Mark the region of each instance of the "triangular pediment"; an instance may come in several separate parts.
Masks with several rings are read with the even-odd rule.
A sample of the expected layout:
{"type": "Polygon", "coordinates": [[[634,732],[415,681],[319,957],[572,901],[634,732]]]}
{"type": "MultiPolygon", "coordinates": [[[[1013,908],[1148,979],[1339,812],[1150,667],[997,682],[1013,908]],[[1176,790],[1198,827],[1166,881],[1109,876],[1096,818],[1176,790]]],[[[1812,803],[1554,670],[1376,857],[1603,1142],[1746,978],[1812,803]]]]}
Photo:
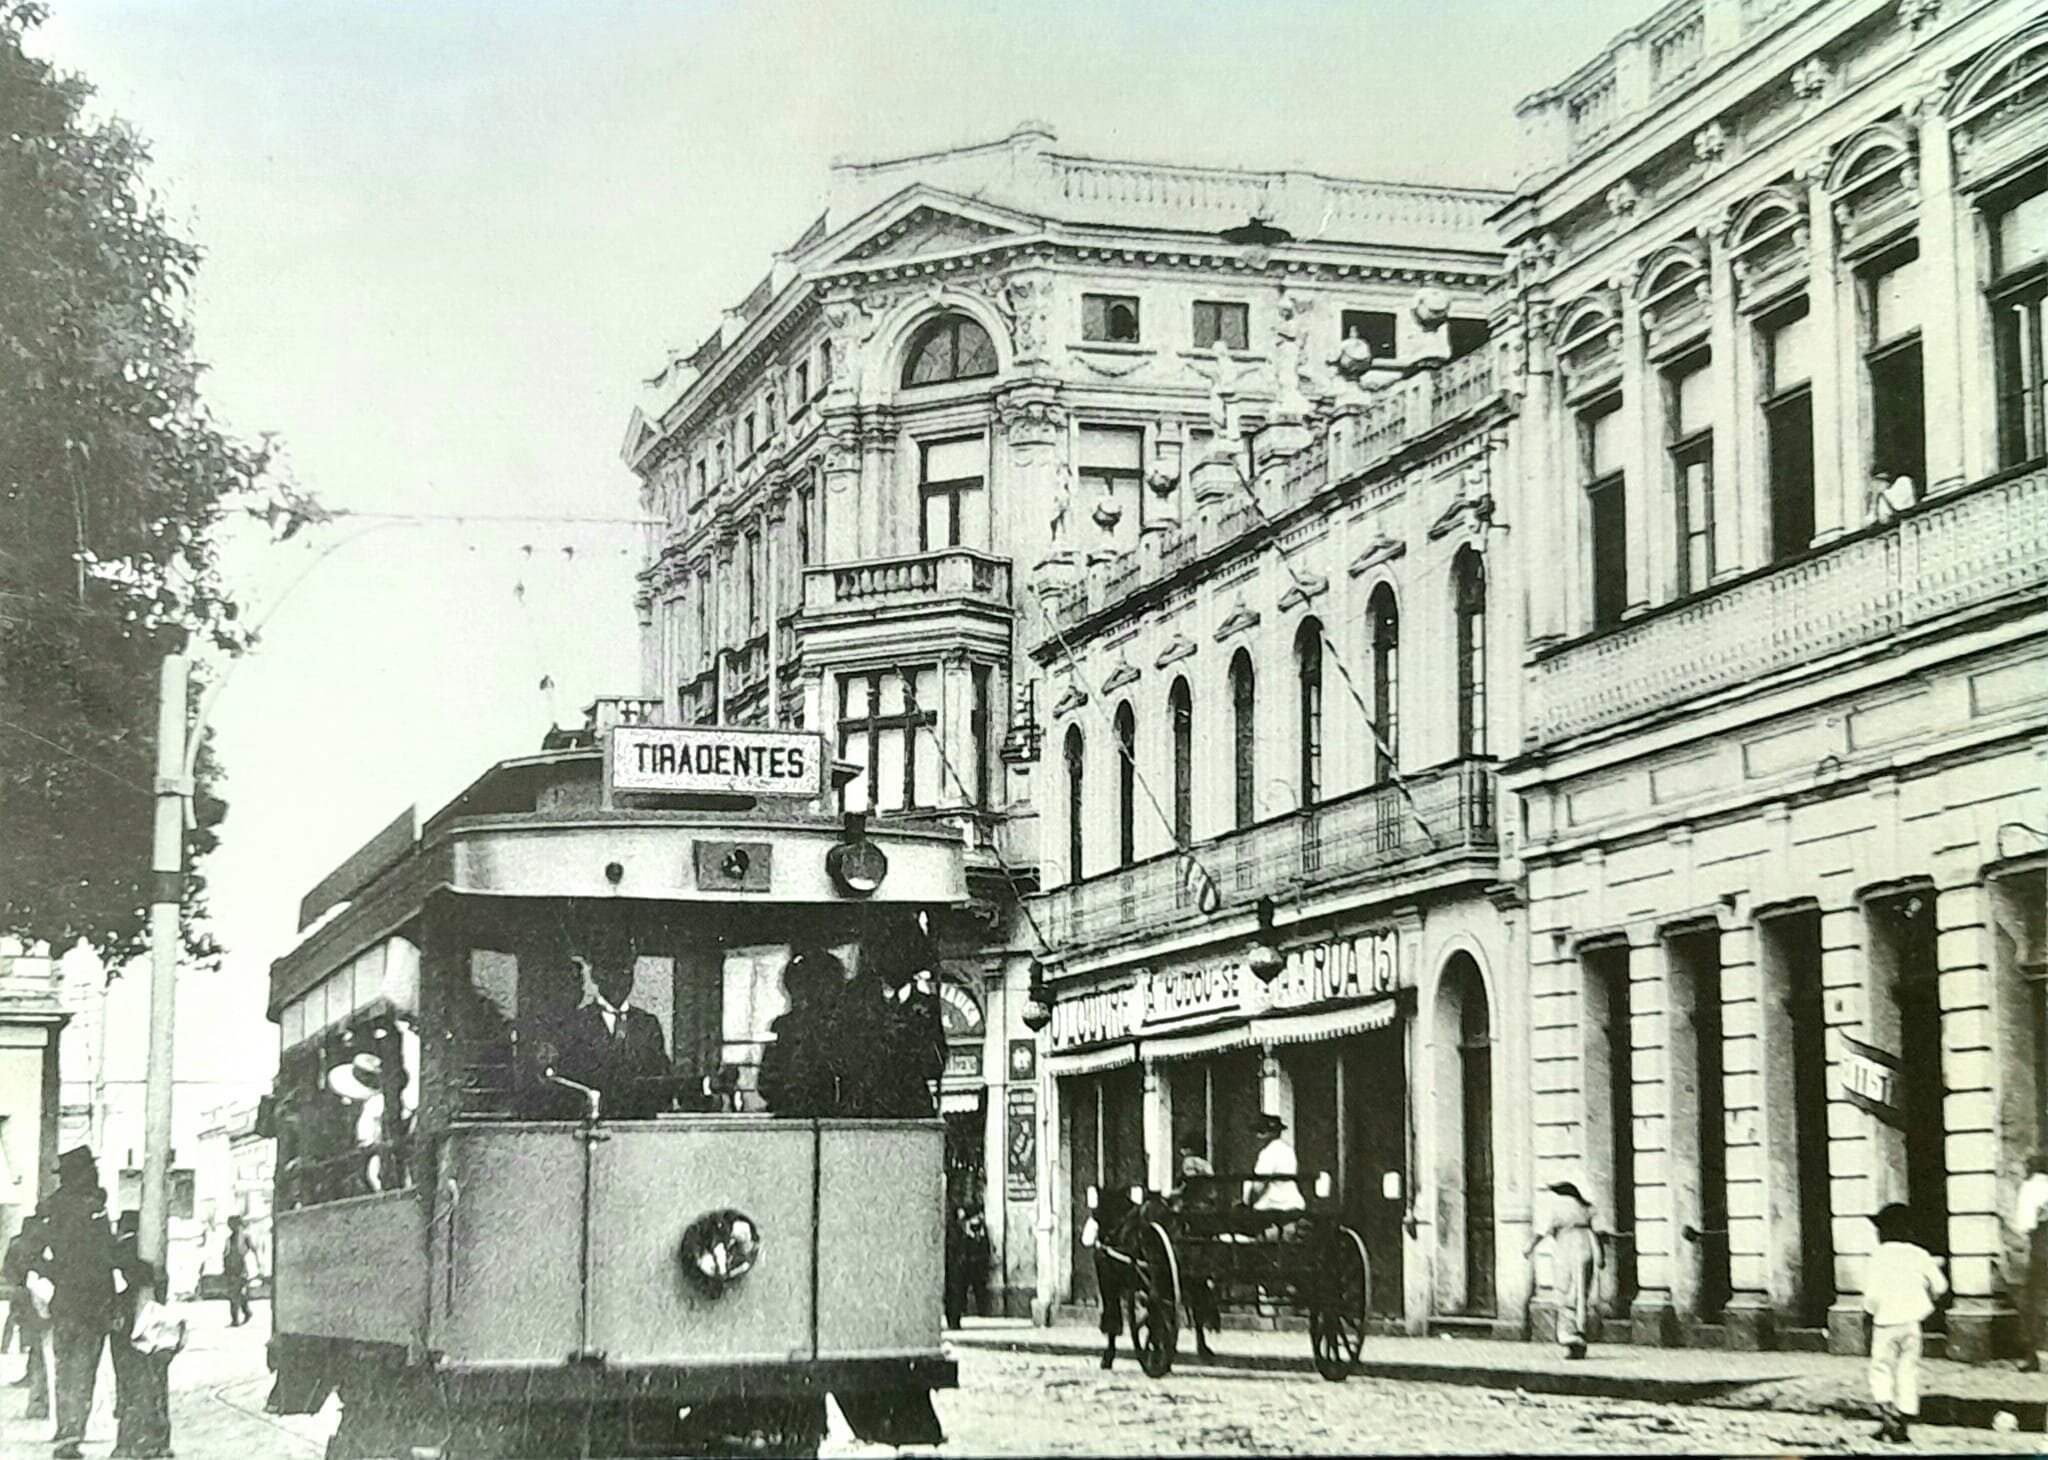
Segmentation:
{"type": "Polygon", "coordinates": [[[803,260],[808,267],[831,268],[849,264],[875,264],[960,253],[1007,238],[1032,236],[1042,231],[1043,220],[922,185],[904,190],[820,242],[816,258],[803,260]]]}

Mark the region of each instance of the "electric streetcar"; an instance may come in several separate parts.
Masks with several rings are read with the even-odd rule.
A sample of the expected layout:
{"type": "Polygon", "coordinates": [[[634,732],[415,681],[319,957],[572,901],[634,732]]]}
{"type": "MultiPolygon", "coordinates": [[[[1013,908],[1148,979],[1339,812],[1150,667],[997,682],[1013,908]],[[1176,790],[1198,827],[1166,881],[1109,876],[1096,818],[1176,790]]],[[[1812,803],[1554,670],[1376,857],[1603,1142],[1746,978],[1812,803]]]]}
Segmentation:
{"type": "Polygon", "coordinates": [[[302,941],[272,965],[268,1012],[280,1029],[282,1060],[267,1116],[277,1143],[272,1407],[305,1414],[341,1399],[330,1456],[596,1456],[815,1450],[822,1396],[924,1396],[957,1380],[942,1347],[943,1127],[937,1119],[786,1118],[763,1111],[752,1086],[793,949],[830,950],[850,970],[966,898],[962,840],[939,829],[884,828],[830,813],[835,771],[815,734],[628,724],[550,737],[550,750],[498,764],[420,827],[409,813],[329,877],[301,907],[302,941]],[[659,1024],[666,1066],[628,1099],[565,1071],[563,1033],[594,1010],[596,963],[631,966],[631,993],[610,1023],[659,1024]]]}

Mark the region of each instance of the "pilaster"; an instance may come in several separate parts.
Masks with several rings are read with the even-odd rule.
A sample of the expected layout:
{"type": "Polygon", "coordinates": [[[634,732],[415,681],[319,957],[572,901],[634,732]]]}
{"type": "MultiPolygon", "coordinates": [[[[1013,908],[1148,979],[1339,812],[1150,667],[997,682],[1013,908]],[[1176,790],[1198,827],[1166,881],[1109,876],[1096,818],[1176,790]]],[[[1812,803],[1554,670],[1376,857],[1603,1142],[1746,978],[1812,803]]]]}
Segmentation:
{"type": "Polygon", "coordinates": [[[1656,483],[1660,477],[1652,398],[1653,381],[1647,357],[1647,344],[1642,313],[1632,274],[1614,281],[1620,300],[1621,328],[1622,432],[1630,451],[1625,472],[1627,616],[1645,612],[1653,600],[1651,539],[1661,531],[1656,518],[1656,483]]]}
{"type": "MultiPolygon", "coordinates": [[[[1809,291],[1810,328],[1817,345],[1811,388],[1814,461],[1815,542],[1828,542],[1856,523],[1849,483],[1857,453],[1854,384],[1857,366],[1853,329],[1855,312],[1845,295],[1848,287],[1840,264],[1832,199],[1816,167],[1809,171],[1808,199],[1810,264],[1809,291]]],[[[1752,560],[1760,564],[1770,557],[1770,517],[1767,499],[1761,524],[1763,550],[1752,560]]]]}
{"type": "Polygon", "coordinates": [[[1142,1120],[1148,1187],[1156,1191],[1165,1191],[1175,1185],[1174,1163],[1176,1152],[1165,1078],[1159,1063],[1149,1060],[1143,1065],[1142,1104],[1142,1120]]]}
{"type": "MultiPolygon", "coordinates": [[[[1830,1049],[1831,1079],[1829,1093],[1829,1166],[1837,1299],[1827,1316],[1829,1350],[1837,1354],[1867,1353],[1864,1312],[1861,1305],[1861,1274],[1875,1243],[1868,1217],[1877,1210],[1876,1181],[1880,1158],[1874,1120],[1847,1100],[1841,1089],[1839,1061],[1830,1049]]],[[[1850,904],[1821,909],[1821,963],[1824,1015],[1832,1046],[1838,1034],[1867,1036],[1873,1007],[1865,945],[1867,933],[1863,908],[1850,904]]]]}
{"type": "Polygon", "coordinates": [[[1665,1345],[1674,1337],[1676,1308],[1674,1290],[1680,1222],[1675,1205],[1672,1144],[1673,1130],[1670,1070],[1671,1015],[1664,949],[1649,930],[1631,930],[1629,953],[1635,1165],[1635,1197],[1638,1289],[1631,1315],[1635,1343],[1665,1345]]]}
{"type": "Polygon", "coordinates": [[[1713,377],[1715,431],[1712,446],[1712,545],[1716,579],[1740,572],[1745,560],[1739,534],[1742,521],[1740,438],[1744,434],[1737,424],[1748,418],[1741,411],[1739,389],[1744,370],[1740,356],[1736,290],[1725,225],[1705,230],[1709,295],[1709,335],[1713,377]]]}
{"type": "Polygon", "coordinates": [[[1958,487],[1968,476],[1965,445],[1968,422],[1963,377],[1973,357],[1965,350],[1987,346],[1980,338],[1979,306],[1965,286],[1974,260],[1966,213],[1958,207],[1948,121],[1940,104],[1941,88],[1921,99],[1918,123],[1920,276],[1927,303],[1921,322],[1925,444],[1927,481],[1919,484],[1925,494],[1958,487]]]}
{"type": "Polygon", "coordinates": [[[2001,1146],[1997,1059],[1978,1032],[1995,1016],[1992,913],[1988,888],[1974,880],[1940,888],[1934,898],[1940,995],[1950,1257],[1949,1270],[1956,1301],[1949,1315],[1949,1357],[1967,1362],[1991,1358],[1993,1321],[2010,1307],[1997,1290],[1997,1275],[2005,1244],[1998,1185],[2001,1146]]]}
{"type": "Polygon", "coordinates": [[[1775,1271],[1772,1235],[1790,1193],[1774,1193],[1769,1178],[1765,1041],[1772,1034],[1783,1038],[1783,1011],[1767,1012],[1754,923],[1730,921],[1719,933],[1726,1184],[1731,1292],[1726,1308],[1727,1337],[1731,1348],[1754,1349],[1769,1346],[1771,1310],[1791,1300],[1785,1274],[1775,1271]]]}

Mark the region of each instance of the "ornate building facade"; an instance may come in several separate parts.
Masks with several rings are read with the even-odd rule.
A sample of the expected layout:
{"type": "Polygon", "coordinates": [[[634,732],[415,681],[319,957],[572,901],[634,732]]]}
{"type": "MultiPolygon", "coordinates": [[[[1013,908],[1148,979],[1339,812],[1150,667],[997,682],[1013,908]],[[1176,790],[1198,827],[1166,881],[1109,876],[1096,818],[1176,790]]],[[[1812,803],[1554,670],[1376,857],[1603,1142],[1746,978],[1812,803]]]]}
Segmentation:
{"type": "Polygon", "coordinates": [[[1041,874],[1039,826],[1054,689],[1028,656],[1039,608],[1027,577],[1065,582],[1158,544],[1197,512],[1201,476],[1250,459],[1249,435],[1266,423],[1300,434],[1315,400],[1485,338],[1484,291],[1499,267],[1486,219],[1498,194],[1265,173],[1106,161],[1063,155],[1035,124],[982,147],[836,169],[830,205],[709,340],[668,364],[630,424],[624,450],[660,528],[642,578],[644,688],[661,715],[698,723],[771,724],[815,730],[856,774],[844,793],[847,810],[946,823],[968,840],[981,916],[943,930],[961,1041],[945,1098],[962,1178],[983,1191],[1010,1308],[1022,1311],[1041,1294],[1041,1133],[1036,1042],[1021,1021],[1032,963],[1048,956],[1014,902],[1041,874]],[[1433,291],[1425,323],[1409,307],[1419,287],[1433,291]]]}
{"type": "Polygon", "coordinates": [[[2048,271],[2048,23],[2028,4],[1950,0],[1679,0],[1520,109],[1530,165],[1502,226],[1512,262],[1503,332],[1528,369],[1515,430],[1538,483],[1520,533],[1530,572],[1524,741],[1503,776],[1522,806],[1516,869],[1529,901],[1534,1184],[1576,1180],[1619,1235],[1609,1297],[1643,1342],[1861,1345],[1860,1277],[1880,1205],[1907,1201],[1953,1276],[1947,1352],[1977,1358],[1997,1350],[2025,1253],[2002,1219],[2043,1128],[2044,756],[2048,756],[2048,481],[2041,315],[2048,271]]]}

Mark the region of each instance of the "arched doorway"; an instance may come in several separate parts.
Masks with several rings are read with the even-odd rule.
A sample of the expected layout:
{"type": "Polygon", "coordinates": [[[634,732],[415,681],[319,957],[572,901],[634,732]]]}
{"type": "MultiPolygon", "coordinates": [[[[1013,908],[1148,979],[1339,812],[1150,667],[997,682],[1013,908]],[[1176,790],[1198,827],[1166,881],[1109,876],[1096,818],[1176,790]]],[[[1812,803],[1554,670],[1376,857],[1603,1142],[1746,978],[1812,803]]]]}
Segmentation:
{"type": "Polygon", "coordinates": [[[1471,955],[1461,952],[1451,957],[1439,981],[1434,1013],[1437,1215],[1436,1312],[1491,1317],[1496,1311],[1493,1098],[1491,1013],[1483,977],[1471,955]]]}

